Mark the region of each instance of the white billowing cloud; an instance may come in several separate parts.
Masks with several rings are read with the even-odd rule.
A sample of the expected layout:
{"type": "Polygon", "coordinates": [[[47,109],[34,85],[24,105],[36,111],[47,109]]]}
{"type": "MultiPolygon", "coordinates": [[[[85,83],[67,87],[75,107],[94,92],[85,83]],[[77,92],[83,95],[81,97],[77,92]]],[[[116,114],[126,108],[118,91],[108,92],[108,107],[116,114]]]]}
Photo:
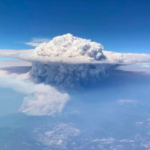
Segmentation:
{"type": "Polygon", "coordinates": [[[24,113],[28,115],[35,115],[39,116],[46,115],[52,115],[56,113],[60,113],[65,106],[66,102],[70,99],[69,98],[68,94],[63,94],[58,91],[54,88],[48,85],[40,84],[35,84],[32,82],[28,80],[28,73],[27,75],[23,75],[17,76],[19,75],[13,74],[9,75],[8,73],[4,71],[0,71],[0,87],[11,88],[16,91],[20,92],[27,95],[24,99],[23,103],[19,111],[24,113]]]}
{"type": "Polygon", "coordinates": [[[104,47],[100,44],[95,42],[91,42],[91,40],[88,40],[76,37],[70,34],[65,34],[67,35],[60,36],[53,38],[50,42],[41,44],[41,45],[35,48],[35,50],[25,51],[15,51],[17,52],[11,51],[0,51],[0,56],[5,56],[23,59],[29,61],[34,62],[47,63],[45,64],[54,63],[63,63],[67,64],[86,63],[99,63],[101,62],[97,60],[104,60],[105,57],[104,56],[102,52],[103,48],[104,47]]]}
{"type": "Polygon", "coordinates": [[[118,100],[118,102],[120,105],[127,104],[131,104],[135,105],[139,102],[138,101],[129,99],[122,99],[118,100]]]}
{"type": "Polygon", "coordinates": [[[100,44],[95,42],[91,42],[91,40],[81,39],[83,38],[74,37],[74,36],[70,34],[66,34],[66,35],[59,36],[54,38],[48,43],[44,43],[36,48],[35,51],[39,56],[46,56],[51,57],[55,56],[60,57],[66,57],[70,58],[79,57],[83,58],[90,57],[96,60],[99,60],[103,58],[103,52],[102,54],[103,46],[100,44]]]}
{"type": "Polygon", "coordinates": [[[33,39],[29,42],[27,42],[24,44],[31,46],[36,47],[40,45],[45,42],[49,42],[51,40],[47,38],[32,38],[33,39]]]}

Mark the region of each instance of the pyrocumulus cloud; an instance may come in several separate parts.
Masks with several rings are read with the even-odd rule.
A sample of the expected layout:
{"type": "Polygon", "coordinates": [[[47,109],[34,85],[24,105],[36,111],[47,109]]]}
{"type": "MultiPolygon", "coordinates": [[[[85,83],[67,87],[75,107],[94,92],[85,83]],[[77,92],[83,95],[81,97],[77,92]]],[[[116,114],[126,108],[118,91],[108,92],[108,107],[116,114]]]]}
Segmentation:
{"type": "Polygon", "coordinates": [[[11,51],[0,51],[0,56],[7,56],[21,59],[26,60],[32,62],[32,68],[30,72],[32,78],[44,83],[64,88],[76,88],[84,86],[88,86],[88,84],[99,83],[98,81],[107,76],[106,74],[106,70],[113,66],[118,65],[127,65],[139,63],[143,63],[150,62],[150,55],[146,54],[119,53],[112,52],[103,50],[103,46],[99,43],[93,42],[90,40],[83,39],[69,34],[64,35],[53,38],[50,42],[41,44],[41,45],[35,48],[35,50],[11,51]]]}
{"type": "Polygon", "coordinates": [[[48,43],[44,43],[35,49],[34,53],[38,56],[43,58],[44,60],[44,57],[51,59],[52,58],[62,59],[66,58],[66,62],[68,58],[70,60],[68,63],[48,63],[47,64],[39,62],[33,62],[32,69],[30,72],[33,78],[37,78],[41,81],[43,81],[47,84],[51,84],[56,86],[68,88],[75,88],[83,86],[88,84],[89,83],[95,83],[105,76],[105,71],[108,66],[108,65],[103,64],[87,63],[82,63],[85,61],[94,61],[96,62],[105,60],[105,56],[103,54],[102,49],[103,51],[103,47],[101,44],[84,39],[76,37],[70,34],[66,34],[66,35],[56,37],[53,39],[48,43]],[[76,63],[75,63],[75,59],[80,61],[76,63]],[[74,63],[69,63],[71,60],[74,61],[74,63]]]}

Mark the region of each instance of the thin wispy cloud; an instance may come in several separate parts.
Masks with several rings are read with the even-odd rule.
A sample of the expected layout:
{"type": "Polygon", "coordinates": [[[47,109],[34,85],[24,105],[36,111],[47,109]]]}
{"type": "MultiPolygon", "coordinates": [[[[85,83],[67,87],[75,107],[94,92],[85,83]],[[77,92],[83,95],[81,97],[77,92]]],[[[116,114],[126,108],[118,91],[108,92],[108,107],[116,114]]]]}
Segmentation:
{"type": "Polygon", "coordinates": [[[121,99],[117,101],[119,102],[118,103],[119,105],[130,104],[136,105],[138,102],[137,100],[125,99],[121,99]]]}
{"type": "Polygon", "coordinates": [[[45,42],[46,42],[46,43],[50,41],[50,39],[46,38],[32,38],[31,41],[24,43],[27,45],[34,47],[36,47],[45,42]]]}

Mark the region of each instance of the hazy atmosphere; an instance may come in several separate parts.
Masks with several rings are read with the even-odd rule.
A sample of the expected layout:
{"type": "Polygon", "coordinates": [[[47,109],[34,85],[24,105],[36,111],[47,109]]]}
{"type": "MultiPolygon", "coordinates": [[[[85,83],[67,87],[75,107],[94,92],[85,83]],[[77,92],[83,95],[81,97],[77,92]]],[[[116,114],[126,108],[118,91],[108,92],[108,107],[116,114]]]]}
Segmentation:
{"type": "Polygon", "coordinates": [[[150,12],[150,2],[147,0],[142,1],[116,0],[110,1],[92,0],[63,0],[50,1],[46,0],[17,0],[13,1],[9,0],[1,0],[0,3],[0,86],[0,150],[63,150],[61,149],[71,150],[150,150],[150,103],[149,99],[150,79],[150,37],[150,22],[149,18],[150,12]]]}

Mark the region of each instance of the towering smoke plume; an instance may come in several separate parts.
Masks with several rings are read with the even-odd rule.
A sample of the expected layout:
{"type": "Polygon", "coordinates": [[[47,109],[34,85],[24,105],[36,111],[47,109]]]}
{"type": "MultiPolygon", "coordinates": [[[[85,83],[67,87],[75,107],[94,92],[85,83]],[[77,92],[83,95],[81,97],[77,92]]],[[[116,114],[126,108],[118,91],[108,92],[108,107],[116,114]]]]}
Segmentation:
{"type": "Polygon", "coordinates": [[[33,78],[48,84],[54,85],[58,87],[72,88],[84,86],[88,84],[94,83],[98,83],[97,81],[106,76],[105,71],[112,66],[121,65],[127,65],[139,63],[150,63],[150,55],[148,54],[121,53],[119,53],[108,51],[103,51],[103,47],[101,44],[84,39],[76,37],[70,34],[60,36],[56,37],[49,42],[48,43],[44,43],[39,46],[33,50],[23,50],[19,51],[5,50],[0,50],[0,56],[5,56],[22,59],[28,61],[32,62],[33,65],[30,73],[33,78]]]}
{"type": "Polygon", "coordinates": [[[20,75],[7,73],[2,71],[0,74],[0,87],[8,87],[28,95],[24,99],[23,103],[20,109],[20,111],[26,114],[31,115],[36,115],[40,116],[45,115],[53,115],[62,111],[66,104],[69,99],[69,94],[58,92],[52,85],[57,87],[61,87],[66,89],[82,87],[92,83],[99,83],[98,81],[105,77],[106,75],[105,71],[112,66],[123,65],[130,65],[135,64],[150,63],[150,54],[119,53],[108,51],[103,51],[103,47],[101,44],[84,39],[76,37],[70,34],[65,34],[67,35],[59,36],[53,39],[48,43],[44,43],[39,46],[35,49],[27,50],[0,50],[0,56],[10,57],[17,58],[28,61],[32,63],[32,68],[28,74],[20,75]],[[45,83],[50,85],[40,84],[33,83],[33,78],[35,82],[36,81],[41,81],[45,83]]]}
{"type": "MultiPolygon", "coordinates": [[[[79,62],[75,64],[64,63],[66,64],[58,63],[52,63],[46,64],[37,62],[33,62],[32,70],[30,72],[32,76],[32,77],[37,78],[41,81],[43,81],[48,84],[56,85],[61,87],[70,88],[80,87],[82,85],[86,85],[89,83],[95,83],[103,77],[105,76],[105,70],[107,66],[103,64],[99,64],[79,63],[79,62]]],[[[84,39],[76,37],[70,34],[66,34],[66,35],[56,37],[53,39],[48,43],[44,43],[35,49],[35,53],[40,56],[45,57],[49,57],[49,59],[53,57],[62,58],[68,58],[73,60],[73,59],[77,58],[80,60],[89,60],[100,61],[105,59],[105,57],[102,52],[103,48],[101,44],[84,39]]]]}

